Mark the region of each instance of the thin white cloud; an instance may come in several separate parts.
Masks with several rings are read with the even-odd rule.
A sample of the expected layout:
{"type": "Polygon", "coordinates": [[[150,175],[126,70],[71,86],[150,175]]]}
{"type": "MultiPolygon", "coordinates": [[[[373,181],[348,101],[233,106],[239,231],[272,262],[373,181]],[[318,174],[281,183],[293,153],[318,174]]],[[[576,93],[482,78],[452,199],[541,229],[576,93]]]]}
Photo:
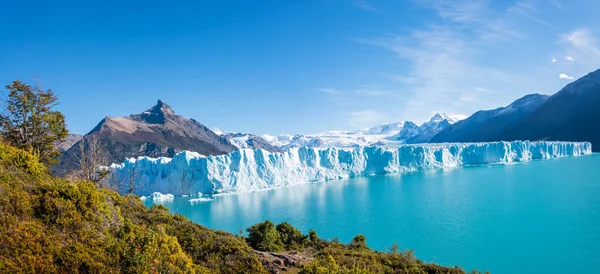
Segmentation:
{"type": "Polygon", "coordinates": [[[440,17],[462,25],[462,27],[467,29],[473,32],[482,39],[492,42],[511,40],[518,40],[526,38],[524,34],[511,25],[510,21],[497,15],[490,7],[490,2],[486,0],[423,0],[422,2],[430,5],[433,9],[437,10],[440,17]]]}
{"type": "Polygon", "coordinates": [[[388,90],[372,89],[362,89],[355,91],[356,94],[376,97],[391,97],[402,98],[401,94],[397,91],[388,90]]]}
{"type": "Polygon", "coordinates": [[[346,113],[347,118],[350,125],[356,128],[361,128],[370,126],[390,120],[387,114],[380,111],[371,109],[362,110],[346,113]]]}
{"type": "Polygon", "coordinates": [[[563,7],[562,3],[558,0],[549,0],[549,2],[559,9],[561,9],[562,11],[563,7]]]}
{"type": "Polygon", "coordinates": [[[329,88],[322,88],[317,90],[319,91],[326,94],[331,95],[343,95],[344,93],[343,91],[335,89],[329,88]]]}
{"type": "Polygon", "coordinates": [[[570,61],[574,61],[574,58],[569,56],[567,56],[566,55],[565,60],[570,61]]]}
{"type": "Polygon", "coordinates": [[[560,79],[574,80],[575,78],[564,73],[561,73],[559,76],[560,79]]]}
{"type": "Polygon", "coordinates": [[[569,33],[560,36],[559,45],[563,47],[564,54],[566,61],[568,56],[577,62],[573,64],[576,65],[568,68],[572,74],[581,75],[587,74],[588,72],[597,70],[600,66],[600,43],[598,38],[588,29],[583,29],[577,29],[569,33]]]}
{"type": "Polygon", "coordinates": [[[365,1],[361,0],[355,0],[353,3],[353,5],[361,9],[369,11],[380,12],[380,10],[374,7],[370,4],[365,1]]]}
{"type": "Polygon", "coordinates": [[[552,58],[551,62],[554,63],[558,62],[558,59],[556,57],[552,57],[552,58]]]}
{"type": "Polygon", "coordinates": [[[539,17],[540,16],[538,11],[536,7],[531,2],[527,1],[520,1],[515,4],[507,9],[508,12],[522,16],[528,19],[541,24],[551,27],[553,27],[553,25],[539,17]]]}
{"type": "Polygon", "coordinates": [[[561,39],[560,42],[569,44],[577,50],[587,55],[590,55],[596,58],[600,58],[600,51],[597,38],[587,29],[579,29],[569,33],[561,35],[561,39]]]}

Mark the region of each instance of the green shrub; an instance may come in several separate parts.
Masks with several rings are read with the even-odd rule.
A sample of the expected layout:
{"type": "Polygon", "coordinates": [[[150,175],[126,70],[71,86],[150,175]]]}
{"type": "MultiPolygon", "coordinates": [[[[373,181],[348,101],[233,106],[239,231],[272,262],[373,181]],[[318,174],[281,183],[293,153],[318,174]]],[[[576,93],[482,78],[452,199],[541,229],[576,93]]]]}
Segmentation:
{"type": "Polygon", "coordinates": [[[38,161],[38,157],[32,154],[22,150],[12,147],[0,142],[0,164],[4,169],[8,168],[17,169],[24,172],[29,174],[38,176],[45,172],[46,172],[46,167],[38,161]]]}
{"type": "Polygon", "coordinates": [[[283,245],[278,231],[277,231],[275,226],[270,220],[264,221],[266,222],[256,224],[246,230],[248,232],[248,236],[247,241],[250,246],[256,250],[276,252],[281,250],[283,245]]]}
{"type": "Polygon", "coordinates": [[[297,229],[286,222],[276,225],[276,229],[279,234],[280,239],[286,249],[290,250],[291,249],[299,249],[304,247],[307,243],[308,237],[304,235],[297,229]]]}

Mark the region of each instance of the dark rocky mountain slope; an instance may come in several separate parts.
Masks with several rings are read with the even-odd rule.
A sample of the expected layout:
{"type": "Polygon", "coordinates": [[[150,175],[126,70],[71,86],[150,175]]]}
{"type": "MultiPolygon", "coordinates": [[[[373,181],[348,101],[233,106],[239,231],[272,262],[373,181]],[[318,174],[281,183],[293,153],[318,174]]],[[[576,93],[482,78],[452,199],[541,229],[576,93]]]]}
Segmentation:
{"type": "MultiPolygon", "coordinates": [[[[94,138],[104,147],[108,157],[108,164],[122,162],[124,158],[141,156],[158,157],[172,157],[177,153],[184,150],[194,151],[204,155],[222,155],[233,151],[237,148],[224,137],[220,136],[194,119],[188,119],[176,114],[171,107],[159,100],[157,104],[143,113],[131,115],[127,117],[106,117],[92,130],[82,140],[94,138]]],[[[52,171],[56,174],[62,175],[77,167],[77,155],[81,153],[79,145],[74,145],[64,153],[61,163],[54,166],[52,171]]]]}

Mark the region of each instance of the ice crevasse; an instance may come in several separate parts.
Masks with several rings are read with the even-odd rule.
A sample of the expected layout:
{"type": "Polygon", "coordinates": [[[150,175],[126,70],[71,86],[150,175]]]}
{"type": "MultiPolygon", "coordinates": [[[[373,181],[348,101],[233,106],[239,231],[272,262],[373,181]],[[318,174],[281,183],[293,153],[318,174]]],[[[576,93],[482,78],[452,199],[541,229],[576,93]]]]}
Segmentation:
{"type": "Polygon", "coordinates": [[[196,194],[213,194],[245,192],[359,176],[402,172],[467,165],[520,162],[538,159],[548,159],[592,154],[591,144],[587,142],[546,142],[513,141],[509,142],[438,144],[392,146],[388,147],[370,146],[350,149],[301,147],[275,154],[264,150],[243,149],[226,155],[205,157],[192,152],[182,152],[172,158],[151,158],[145,157],[127,159],[124,163],[111,165],[115,179],[124,182],[134,182],[137,195],[147,195],[157,192],[177,195],[196,194]]]}

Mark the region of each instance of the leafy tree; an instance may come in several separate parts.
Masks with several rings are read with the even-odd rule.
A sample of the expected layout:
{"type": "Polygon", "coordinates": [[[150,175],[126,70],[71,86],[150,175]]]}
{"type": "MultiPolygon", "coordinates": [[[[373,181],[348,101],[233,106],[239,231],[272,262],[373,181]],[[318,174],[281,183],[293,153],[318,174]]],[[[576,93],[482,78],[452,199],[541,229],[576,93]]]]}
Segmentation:
{"type": "Polygon", "coordinates": [[[268,220],[264,222],[256,224],[249,228],[247,228],[248,236],[247,241],[251,247],[261,251],[271,251],[273,252],[282,250],[282,243],[277,230],[275,226],[271,221],[268,220]]]}
{"type": "Polygon", "coordinates": [[[30,86],[16,79],[11,85],[7,85],[8,95],[4,109],[4,113],[0,114],[0,134],[4,140],[13,146],[30,152],[38,157],[42,163],[48,166],[57,163],[60,152],[55,148],[55,144],[63,140],[68,134],[65,123],[65,118],[63,114],[52,109],[57,105],[57,97],[51,89],[44,90],[37,86],[30,86]]]}
{"type": "Polygon", "coordinates": [[[286,222],[282,223],[277,225],[276,229],[279,234],[281,240],[287,249],[292,249],[301,247],[306,243],[307,237],[301,233],[298,229],[286,222]]]}
{"type": "Polygon", "coordinates": [[[358,234],[352,239],[349,245],[354,248],[359,249],[368,249],[368,247],[366,243],[366,238],[364,235],[360,234],[358,234]]]}

